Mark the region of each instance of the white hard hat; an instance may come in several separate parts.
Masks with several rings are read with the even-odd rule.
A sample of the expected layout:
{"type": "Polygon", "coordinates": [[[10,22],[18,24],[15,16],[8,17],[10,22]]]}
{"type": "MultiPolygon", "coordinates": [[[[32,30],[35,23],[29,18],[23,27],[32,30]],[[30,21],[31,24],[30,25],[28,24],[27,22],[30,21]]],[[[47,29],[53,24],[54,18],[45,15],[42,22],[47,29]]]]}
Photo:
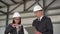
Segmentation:
{"type": "Polygon", "coordinates": [[[18,13],[20,12],[16,12],[14,13],[12,18],[16,17],[20,17],[22,16],[18,13]]]}
{"type": "Polygon", "coordinates": [[[42,10],[41,6],[37,5],[36,5],[33,10],[33,12],[35,12],[39,10],[42,10]]]}

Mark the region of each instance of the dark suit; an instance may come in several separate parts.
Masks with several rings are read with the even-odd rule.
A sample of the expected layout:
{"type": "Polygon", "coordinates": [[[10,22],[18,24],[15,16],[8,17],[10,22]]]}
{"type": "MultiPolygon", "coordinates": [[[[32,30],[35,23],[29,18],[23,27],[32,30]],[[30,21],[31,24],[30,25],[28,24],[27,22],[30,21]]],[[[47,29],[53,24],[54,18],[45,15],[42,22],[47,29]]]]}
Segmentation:
{"type": "MultiPolygon", "coordinates": [[[[9,34],[7,33],[13,34],[17,34],[17,32],[16,28],[12,27],[12,24],[9,24],[5,30],[5,33],[3,34],[9,34]]],[[[19,31],[18,34],[24,34],[23,27],[24,26],[21,26],[19,31]]]]}
{"type": "Polygon", "coordinates": [[[49,17],[43,16],[41,20],[42,21],[38,21],[38,19],[36,19],[34,20],[32,25],[34,26],[37,31],[42,32],[42,34],[53,34],[53,28],[51,20],[49,17]]]}

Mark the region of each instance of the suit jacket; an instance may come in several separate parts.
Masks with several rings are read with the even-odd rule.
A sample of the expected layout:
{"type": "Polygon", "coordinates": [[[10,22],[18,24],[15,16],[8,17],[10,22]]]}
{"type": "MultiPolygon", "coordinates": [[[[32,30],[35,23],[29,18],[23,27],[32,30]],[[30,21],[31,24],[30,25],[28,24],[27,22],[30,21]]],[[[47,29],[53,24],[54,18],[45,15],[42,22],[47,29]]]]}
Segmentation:
{"type": "MultiPolygon", "coordinates": [[[[10,24],[6,27],[5,32],[4,34],[9,34],[7,33],[13,34],[17,34],[17,29],[13,27],[12,28],[12,24],[10,24]]],[[[21,24],[21,27],[18,33],[19,34],[24,34],[23,26],[21,24]]]]}
{"type": "Polygon", "coordinates": [[[42,21],[38,21],[38,19],[36,19],[34,20],[32,25],[34,26],[37,31],[42,32],[42,34],[53,34],[53,28],[52,23],[50,18],[46,16],[43,16],[41,20],[42,21]]]}

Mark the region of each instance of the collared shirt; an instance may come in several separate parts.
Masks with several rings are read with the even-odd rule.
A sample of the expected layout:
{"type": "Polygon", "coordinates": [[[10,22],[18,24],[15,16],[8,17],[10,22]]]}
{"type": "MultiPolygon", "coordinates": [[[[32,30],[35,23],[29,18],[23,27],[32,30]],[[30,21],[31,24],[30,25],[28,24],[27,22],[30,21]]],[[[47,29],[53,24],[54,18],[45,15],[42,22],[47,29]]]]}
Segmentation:
{"type": "MultiPolygon", "coordinates": [[[[20,28],[18,28],[22,26],[20,25],[18,25],[16,26],[17,30],[17,34],[18,34],[18,32],[20,28]]],[[[27,29],[26,31],[25,27],[23,27],[24,33],[24,34],[28,34],[27,29]]]]}
{"type": "Polygon", "coordinates": [[[17,25],[16,27],[17,29],[17,34],[18,34],[18,31],[21,29],[18,27],[21,27],[21,25],[17,25]]]}
{"type": "Polygon", "coordinates": [[[40,21],[42,21],[40,20],[44,17],[42,15],[41,17],[37,19],[40,21]]]}

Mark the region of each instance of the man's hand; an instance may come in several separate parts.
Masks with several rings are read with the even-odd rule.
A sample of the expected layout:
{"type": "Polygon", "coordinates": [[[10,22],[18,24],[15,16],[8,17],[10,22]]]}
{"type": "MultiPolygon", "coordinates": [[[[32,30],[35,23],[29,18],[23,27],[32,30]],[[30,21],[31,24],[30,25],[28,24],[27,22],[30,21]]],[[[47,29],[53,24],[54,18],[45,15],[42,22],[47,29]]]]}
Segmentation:
{"type": "Polygon", "coordinates": [[[41,32],[35,31],[35,33],[33,34],[43,34],[41,32]]]}

